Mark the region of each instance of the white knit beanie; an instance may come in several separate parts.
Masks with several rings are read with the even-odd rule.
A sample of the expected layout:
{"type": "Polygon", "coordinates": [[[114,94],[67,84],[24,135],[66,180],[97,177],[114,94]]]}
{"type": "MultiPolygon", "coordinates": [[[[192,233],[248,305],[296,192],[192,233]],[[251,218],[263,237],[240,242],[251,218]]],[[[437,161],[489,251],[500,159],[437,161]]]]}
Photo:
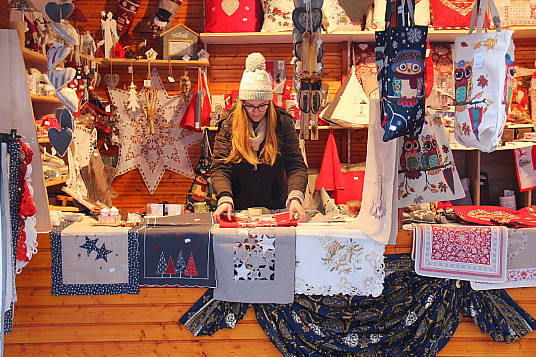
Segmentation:
{"type": "Polygon", "coordinates": [[[273,96],[272,87],[269,74],[266,70],[265,58],[259,53],[250,53],[246,60],[246,66],[240,83],[239,92],[239,99],[244,100],[272,100],[273,96]]]}

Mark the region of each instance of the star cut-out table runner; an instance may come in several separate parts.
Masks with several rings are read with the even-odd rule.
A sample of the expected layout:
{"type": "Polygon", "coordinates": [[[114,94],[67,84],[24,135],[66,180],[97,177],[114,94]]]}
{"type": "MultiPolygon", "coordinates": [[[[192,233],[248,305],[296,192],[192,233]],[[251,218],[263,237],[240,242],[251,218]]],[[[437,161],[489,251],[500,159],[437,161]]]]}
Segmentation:
{"type": "Polygon", "coordinates": [[[506,258],[508,238],[507,228],[500,226],[476,226],[415,224],[414,229],[414,239],[413,256],[415,260],[415,270],[418,275],[442,278],[449,278],[463,280],[475,280],[489,282],[504,282],[506,278],[506,258]]]}
{"type": "Polygon", "coordinates": [[[214,252],[218,283],[213,295],[215,300],[251,303],[268,303],[287,304],[293,302],[294,294],[295,236],[296,229],[289,227],[237,228],[221,228],[216,225],[212,230],[214,245],[214,252]]]}
{"type": "Polygon", "coordinates": [[[154,218],[149,218],[146,225],[139,230],[140,275],[139,281],[140,285],[195,287],[215,287],[216,283],[212,242],[210,231],[212,222],[210,213],[194,213],[175,216],[154,218]]]}
{"type": "Polygon", "coordinates": [[[138,168],[150,194],[154,193],[166,169],[190,178],[194,177],[193,169],[188,152],[188,148],[201,140],[201,133],[190,131],[179,126],[182,117],[186,109],[185,103],[181,95],[169,96],[158,73],[157,69],[153,68],[151,75],[153,86],[157,91],[154,119],[156,132],[148,135],[148,120],[144,109],[145,103],[143,90],[138,93],[139,100],[142,108],[132,112],[127,107],[129,100],[129,92],[117,89],[109,89],[111,101],[117,108],[119,118],[118,122],[120,149],[117,175],[121,175],[131,170],[138,168]]]}
{"type": "Polygon", "coordinates": [[[76,222],[68,226],[64,225],[51,231],[52,273],[52,295],[89,295],[112,294],[135,294],[139,293],[138,276],[138,263],[136,231],[127,227],[115,227],[95,226],[90,223],[96,221],[91,218],[85,218],[80,222],[76,222]]]}

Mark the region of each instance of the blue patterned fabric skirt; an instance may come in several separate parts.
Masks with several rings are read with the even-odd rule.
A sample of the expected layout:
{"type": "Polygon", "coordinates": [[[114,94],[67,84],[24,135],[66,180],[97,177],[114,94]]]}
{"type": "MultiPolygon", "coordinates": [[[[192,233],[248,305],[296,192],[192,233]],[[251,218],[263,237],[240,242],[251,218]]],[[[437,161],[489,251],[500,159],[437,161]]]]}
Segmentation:
{"type": "MultiPolygon", "coordinates": [[[[470,287],[469,282],[418,276],[414,271],[413,262],[408,254],[386,256],[385,263],[386,276],[383,293],[376,298],[344,295],[333,296],[303,295],[297,294],[293,304],[254,304],[257,320],[269,338],[284,356],[435,356],[447,343],[455,331],[462,317],[471,317],[483,333],[488,333],[496,341],[512,342],[531,332],[536,326],[536,320],[525,311],[503,290],[474,291],[470,287]]],[[[211,289],[179,319],[195,335],[211,335],[222,328],[233,328],[243,317],[250,304],[217,301],[212,298],[211,289]]]]}

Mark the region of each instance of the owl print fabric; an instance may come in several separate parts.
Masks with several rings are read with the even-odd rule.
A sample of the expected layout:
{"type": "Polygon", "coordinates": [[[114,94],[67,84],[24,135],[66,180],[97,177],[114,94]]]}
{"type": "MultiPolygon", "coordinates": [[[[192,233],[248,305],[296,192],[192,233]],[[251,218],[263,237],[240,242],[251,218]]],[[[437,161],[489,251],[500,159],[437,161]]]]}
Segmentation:
{"type": "Polygon", "coordinates": [[[465,195],[442,122],[439,113],[434,115],[426,116],[421,135],[406,135],[401,141],[401,153],[398,165],[398,196],[399,208],[417,204],[452,200],[464,197],[465,195]]]}
{"type": "Polygon", "coordinates": [[[376,32],[376,63],[378,67],[378,80],[381,97],[382,125],[385,131],[383,138],[385,142],[404,135],[418,135],[421,131],[424,118],[425,101],[424,74],[424,66],[428,28],[424,26],[402,26],[400,27],[390,27],[383,31],[376,32]]]}
{"type": "MultiPolygon", "coordinates": [[[[499,21],[496,26],[498,32],[476,33],[455,38],[454,74],[455,80],[455,105],[456,115],[455,134],[456,140],[464,146],[477,148],[484,152],[494,151],[498,146],[506,121],[508,109],[508,104],[511,98],[513,80],[514,58],[514,44],[512,40],[513,31],[507,30],[501,32],[500,22],[494,6],[491,6],[493,19],[499,21]]],[[[483,18],[477,22],[482,25],[483,18]]]]}

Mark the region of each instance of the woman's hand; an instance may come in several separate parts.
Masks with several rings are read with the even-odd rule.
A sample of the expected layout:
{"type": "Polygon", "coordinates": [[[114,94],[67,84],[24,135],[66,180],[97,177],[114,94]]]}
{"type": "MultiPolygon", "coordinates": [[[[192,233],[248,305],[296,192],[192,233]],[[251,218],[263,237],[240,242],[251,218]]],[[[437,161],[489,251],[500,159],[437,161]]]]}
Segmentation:
{"type": "Polygon", "coordinates": [[[218,206],[213,214],[213,218],[215,219],[216,223],[220,223],[220,216],[225,213],[226,213],[230,221],[233,207],[231,203],[227,202],[223,202],[218,206]]]}
{"type": "Polygon", "coordinates": [[[303,207],[298,199],[293,199],[290,201],[289,208],[289,218],[291,221],[294,217],[294,213],[298,213],[299,216],[298,223],[302,223],[306,220],[306,216],[305,211],[303,207]]]}

